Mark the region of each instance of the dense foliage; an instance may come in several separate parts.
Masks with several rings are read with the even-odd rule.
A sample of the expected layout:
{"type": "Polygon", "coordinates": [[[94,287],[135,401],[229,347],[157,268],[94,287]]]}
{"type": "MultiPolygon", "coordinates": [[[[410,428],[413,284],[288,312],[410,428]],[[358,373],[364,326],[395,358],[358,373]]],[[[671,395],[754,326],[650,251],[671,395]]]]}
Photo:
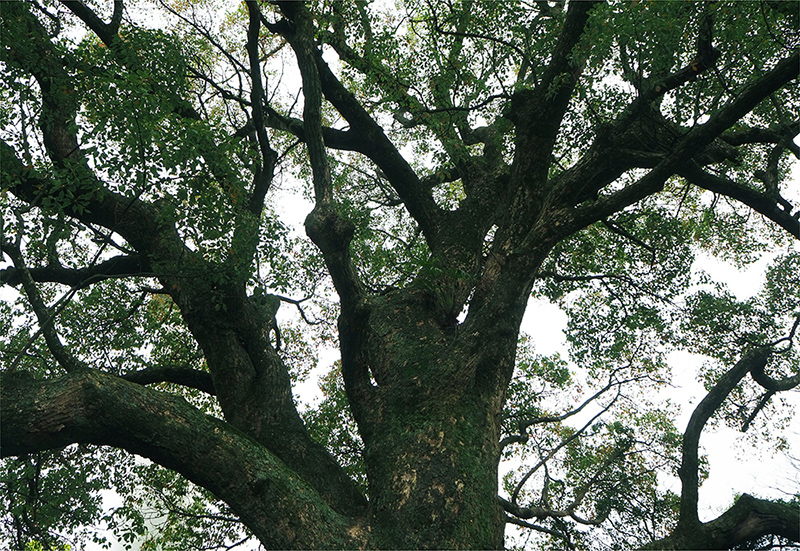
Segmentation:
{"type": "Polygon", "coordinates": [[[793,174],[800,123],[800,16],[795,2],[505,2],[447,0],[269,2],[34,0],[0,3],[0,251],[0,423],[0,539],[13,550],[78,549],[115,540],[144,549],[230,548],[242,543],[270,548],[323,548],[738,549],[800,541],[798,494],[775,500],[743,495],[715,520],[700,522],[698,489],[709,470],[699,442],[702,432],[726,424],[742,431],[751,450],[790,453],[789,423],[800,379],[800,188],[793,174]],[[668,394],[676,351],[703,358],[697,377],[707,390],[683,429],[668,394]],[[566,313],[569,356],[541,353],[522,321],[547,302],[566,313]],[[709,257],[743,267],[766,261],[762,287],[743,299],[698,266],[709,257]]]}

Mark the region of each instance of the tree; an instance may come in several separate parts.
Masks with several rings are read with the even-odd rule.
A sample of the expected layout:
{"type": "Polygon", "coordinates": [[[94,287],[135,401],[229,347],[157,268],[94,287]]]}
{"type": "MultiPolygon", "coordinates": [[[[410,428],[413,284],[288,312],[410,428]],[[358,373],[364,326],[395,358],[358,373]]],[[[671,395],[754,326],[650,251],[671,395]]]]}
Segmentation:
{"type": "MultiPolygon", "coordinates": [[[[238,6],[163,1],[158,5],[43,0],[2,3],[2,170],[4,284],[22,290],[18,302],[3,304],[2,446],[8,527],[19,549],[64,545],[53,534],[103,519],[95,490],[106,486],[164,509],[173,545],[230,545],[239,521],[267,548],[501,548],[506,522],[530,528],[545,548],[730,548],[760,539],[799,539],[797,504],[743,496],[717,519],[703,524],[698,517],[698,488],[705,473],[699,438],[709,421],[734,423],[780,445],[781,395],[800,384],[797,345],[800,264],[797,184],[789,176],[789,155],[797,158],[799,34],[796,4],[777,2],[404,2],[399,9],[368,2],[247,2],[238,6]],[[653,394],[668,381],[671,349],[704,354],[707,392],[681,434],[653,394]],[[707,252],[743,265],[780,246],[761,292],[744,301],[690,269],[696,255],[707,252]],[[570,361],[536,354],[520,327],[531,296],[558,302],[569,316],[570,361]],[[292,392],[324,340],[337,342],[342,357],[325,380],[326,400],[302,413],[292,392]],[[292,181],[314,203],[305,221],[306,239],[291,232],[274,211],[292,181]],[[64,516],[41,480],[70,480],[85,517],[64,516]],[[674,472],[680,477],[680,496],[662,489],[656,476],[674,472]],[[511,456],[523,465],[498,485],[498,464],[511,456]],[[280,302],[297,311],[297,322],[275,321],[280,302]],[[146,490],[130,481],[130,471],[141,471],[146,490]],[[154,462],[131,465],[129,452],[154,462]]],[[[105,519],[127,538],[143,531],[142,514],[132,500],[105,519]]]]}

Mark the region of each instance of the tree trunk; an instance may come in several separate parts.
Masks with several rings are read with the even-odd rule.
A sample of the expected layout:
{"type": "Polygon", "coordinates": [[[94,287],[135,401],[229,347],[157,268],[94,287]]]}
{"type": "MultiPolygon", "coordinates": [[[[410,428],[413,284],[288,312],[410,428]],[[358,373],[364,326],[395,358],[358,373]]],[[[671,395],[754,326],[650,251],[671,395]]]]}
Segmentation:
{"type": "Polygon", "coordinates": [[[503,521],[497,498],[497,423],[475,397],[452,395],[440,397],[434,403],[422,404],[413,411],[401,410],[393,405],[365,432],[366,450],[365,457],[371,492],[372,513],[376,523],[384,532],[386,548],[441,549],[475,548],[484,549],[502,549],[503,521]]]}
{"type": "Polygon", "coordinates": [[[371,298],[351,312],[345,311],[340,322],[346,387],[365,446],[365,461],[369,487],[372,521],[381,534],[378,544],[386,548],[422,549],[447,548],[502,549],[504,520],[497,498],[500,417],[505,385],[480,384],[481,350],[505,351],[501,363],[512,366],[514,346],[506,346],[498,339],[481,340],[477,334],[457,334],[455,326],[447,323],[441,307],[429,291],[396,291],[383,297],[371,298]],[[475,346],[479,342],[494,342],[494,346],[475,346]]]}

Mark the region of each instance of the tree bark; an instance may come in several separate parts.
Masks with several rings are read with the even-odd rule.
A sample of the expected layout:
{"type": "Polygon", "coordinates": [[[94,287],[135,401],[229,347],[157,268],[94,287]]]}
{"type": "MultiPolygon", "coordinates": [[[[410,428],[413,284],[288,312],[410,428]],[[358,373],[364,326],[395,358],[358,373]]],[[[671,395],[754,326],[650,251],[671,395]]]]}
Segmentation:
{"type": "Polygon", "coordinates": [[[730,509],[717,518],[709,522],[696,525],[692,530],[677,532],[664,539],[656,541],[642,548],[644,550],[712,550],[727,549],[747,543],[769,534],[780,536],[794,542],[800,542],[800,512],[797,507],[756,498],[744,493],[730,509]]]}
{"type": "Polygon", "coordinates": [[[61,447],[74,443],[108,445],[125,449],[175,470],[229,504],[241,519],[265,545],[275,548],[358,548],[367,542],[367,537],[358,530],[356,521],[334,511],[319,494],[289,467],[264,447],[227,423],[201,413],[181,398],[155,391],[102,372],[86,370],[45,381],[38,381],[23,372],[0,373],[0,417],[3,421],[3,429],[0,433],[0,455],[4,457],[61,447]]]}

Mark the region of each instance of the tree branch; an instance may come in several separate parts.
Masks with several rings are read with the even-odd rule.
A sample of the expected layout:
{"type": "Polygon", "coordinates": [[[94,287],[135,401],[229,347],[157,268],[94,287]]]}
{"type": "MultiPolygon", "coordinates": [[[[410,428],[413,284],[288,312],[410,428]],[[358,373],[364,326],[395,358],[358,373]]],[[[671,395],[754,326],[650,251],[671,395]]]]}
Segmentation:
{"type": "MultiPolygon", "coordinates": [[[[68,268],[58,265],[53,265],[36,268],[27,268],[34,282],[53,282],[71,286],[75,289],[82,289],[100,281],[116,277],[145,276],[153,275],[149,267],[140,255],[119,255],[95,265],[81,268],[68,268]]],[[[0,284],[15,286],[21,282],[21,273],[15,268],[9,268],[0,271],[0,284]]]]}
{"type": "MultiPolygon", "coordinates": [[[[91,29],[101,40],[107,48],[113,45],[118,48],[124,48],[128,47],[123,40],[118,40],[118,34],[124,8],[123,0],[114,0],[114,9],[111,21],[107,24],[102,21],[98,15],[81,0],[58,0],[69,9],[91,29]]],[[[178,101],[174,108],[174,112],[182,117],[200,121],[201,116],[189,103],[177,97],[178,101]]],[[[141,59],[137,56],[123,56],[119,58],[125,65],[129,65],[132,61],[141,59]]],[[[156,86],[150,86],[153,93],[157,92],[156,86]]],[[[136,69],[136,66],[132,67],[128,69],[136,69]]]]}
{"type": "Polygon", "coordinates": [[[707,421],[721,405],[746,374],[754,370],[763,369],[771,353],[768,348],[758,348],[745,353],[739,361],[722,376],[696,407],[684,432],[682,451],[682,461],[679,471],[682,486],[679,519],[675,532],[691,532],[701,524],[698,517],[699,461],[699,443],[701,435],[707,421]]]}
{"type": "MultiPolygon", "coordinates": [[[[176,258],[189,251],[185,248],[172,227],[165,222],[165,217],[159,215],[158,206],[105,189],[102,194],[93,194],[91,199],[87,199],[80,205],[69,203],[63,206],[65,214],[86,224],[96,224],[121,235],[129,244],[146,258],[152,255],[155,250],[160,250],[165,258],[176,258]]],[[[11,192],[23,201],[32,205],[38,204],[42,196],[47,194],[51,186],[51,181],[23,163],[16,155],[15,151],[4,141],[0,140],[0,164],[3,168],[11,192]]],[[[99,187],[103,185],[89,169],[85,159],[81,159],[81,170],[90,171],[85,175],[94,185],[99,187]]]]}
{"type": "MultiPolygon", "coordinates": [[[[361,139],[361,146],[358,151],[370,158],[383,172],[402,200],[411,216],[418,222],[429,244],[433,242],[439,230],[441,213],[433,198],[429,188],[424,187],[417,175],[386,135],[381,127],[369,114],[354,95],[340,82],[323,59],[319,52],[315,49],[313,57],[316,64],[322,92],[327,100],[333,105],[350,125],[350,132],[354,132],[361,139]]],[[[270,30],[280,33],[291,42],[294,38],[287,25],[271,25],[270,30]]],[[[292,13],[296,11],[291,2],[282,2],[282,7],[292,13]]]]}
{"type": "Polygon", "coordinates": [[[660,162],[647,174],[632,184],[616,192],[575,208],[569,217],[572,221],[562,225],[567,235],[614,213],[621,209],[661,190],[667,179],[680,170],[686,162],[771,94],[798,76],[800,72],[800,50],[796,50],[792,55],[778,63],[772,70],[760,76],[746,87],[740,94],[711,116],[707,122],[690,130],[660,162]]]}
{"type": "Polygon", "coordinates": [[[800,121],[797,120],[787,125],[773,125],[768,128],[748,127],[736,130],[727,131],[720,136],[724,141],[734,146],[756,143],[776,144],[788,139],[787,147],[795,157],[800,158],[800,147],[791,140],[798,134],[796,130],[800,125],[800,121]]]}
{"type": "MultiPolygon", "coordinates": [[[[338,213],[333,205],[332,181],[322,131],[322,88],[319,71],[320,63],[316,59],[321,57],[313,42],[314,30],[313,20],[304,5],[293,2],[281,2],[281,9],[294,23],[294,31],[286,35],[296,55],[303,83],[304,101],[304,125],[305,139],[311,164],[315,199],[315,207],[305,221],[307,233],[322,252],[344,309],[355,302],[363,293],[364,289],[351,258],[349,248],[354,232],[354,225],[338,213]]],[[[248,7],[256,11],[255,2],[249,2],[248,7]]]]}
{"type": "Polygon", "coordinates": [[[90,368],[71,354],[61,342],[55,327],[55,313],[48,308],[24,262],[21,251],[16,244],[13,245],[4,241],[0,235],[0,244],[3,252],[11,258],[26,294],[39,323],[39,330],[44,337],[48,348],[58,363],[68,372],[73,372],[90,368]]]}
{"type": "Polygon", "coordinates": [[[561,415],[555,416],[543,416],[519,421],[519,427],[521,437],[529,427],[537,424],[561,422],[579,413],[588,405],[592,403],[607,391],[615,386],[620,387],[624,384],[638,380],[642,377],[636,377],[620,380],[616,380],[616,373],[622,368],[617,368],[610,374],[608,383],[575,408],[561,415]]]}
{"type": "Polygon", "coordinates": [[[216,391],[214,387],[213,381],[210,373],[194,369],[186,366],[174,365],[167,366],[155,366],[146,368],[142,370],[121,375],[122,379],[138,384],[143,385],[165,382],[172,383],[202,391],[210,395],[216,396],[216,391]]]}
{"type": "Polygon", "coordinates": [[[794,542],[800,542],[800,516],[795,506],[756,498],[744,493],[727,511],[712,521],[698,526],[692,531],[675,532],[667,538],[653,542],[642,548],[648,550],[705,549],[729,549],[770,534],[779,536],[794,542]]]}
{"type": "MultiPolygon", "coordinates": [[[[268,127],[290,133],[305,143],[305,132],[303,120],[281,114],[269,105],[263,105],[263,123],[268,127]]],[[[322,131],[325,145],[329,148],[347,151],[361,152],[364,143],[354,131],[337,129],[323,126],[322,131]]],[[[192,67],[187,67],[188,71],[196,78],[201,80],[213,88],[222,98],[235,102],[244,108],[253,108],[253,102],[244,98],[222,87],[214,80],[192,67]]],[[[241,138],[256,132],[256,126],[251,119],[242,127],[232,135],[241,138]]]]}
{"type": "Polygon", "coordinates": [[[348,534],[349,520],[333,511],[317,493],[281,461],[253,440],[226,423],[200,412],[181,398],[161,393],[98,371],[82,371],[47,381],[37,381],[24,373],[0,373],[0,414],[3,424],[0,442],[3,457],[56,448],[75,443],[88,443],[118,447],[143,456],[180,473],[226,502],[265,545],[276,548],[316,548],[333,545],[343,548],[361,547],[365,543],[348,534]]]}
{"type": "Polygon", "coordinates": [[[253,188],[249,203],[249,210],[258,217],[262,213],[264,200],[272,182],[274,165],[277,159],[277,153],[271,148],[264,124],[264,92],[262,80],[259,51],[260,12],[252,2],[248,3],[249,22],[246,47],[249,63],[249,72],[252,86],[251,93],[251,105],[254,128],[261,156],[261,161],[254,174],[253,188]]]}
{"type": "Polygon", "coordinates": [[[741,432],[746,432],[752,422],[758,414],[767,404],[776,391],[772,390],[769,390],[763,394],[758,403],[753,410],[744,421],[741,428],[741,432]]]}
{"type": "MultiPolygon", "coordinates": [[[[323,126],[322,131],[325,146],[333,149],[358,152],[363,152],[364,146],[363,140],[357,133],[352,130],[341,130],[323,126]]],[[[283,115],[268,106],[265,112],[265,123],[272,128],[285,131],[290,133],[305,143],[306,139],[306,133],[303,120],[283,115]]]]}
{"type": "MultiPolygon", "coordinates": [[[[559,444],[549,451],[545,457],[543,458],[523,476],[517,484],[511,496],[511,502],[516,504],[520,492],[525,484],[536,471],[544,465],[560,450],[574,440],[578,438],[601,416],[607,412],[620,396],[621,391],[618,387],[616,396],[586,423],[572,434],[562,440],[559,444]]],[[[594,395],[591,399],[590,400],[594,399],[594,395]]]]}
{"type": "MultiPolygon", "coordinates": [[[[12,54],[21,67],[36,79],[41,90],[42,108],[40,124],[47,153],[57,170],[67,170],[70,174],[71,196],[75,198],[62,205],[64,213],[87,224],[97,224],[120,234],[141,253],[158,248],[170,247],[174,253],[168,257],[175,257],[176,247],[183,248],[176,235],[164,235],[158,230],[169,229],[155,206],[111,191],[97,178],[78,142],[76,116],[78,107],[72,79],[66,69],[63,61],[48,38],[45,30],[23,3],[6,3],[3,16],[15,22],[6,26],[13,29],[13,37],[19,41],[21,50],[27,50],[26,56],[20,50],[12,54]]],[[[51,182],[17,157],[14,149],[3,140],[0,143],[0,162],[10,191],[24,201],[34,205],[52,189],[51,182]]]]}
{"type": "MultiPolygon", "coordinates": [[[[76,174],[74,192],[80,195],[87,186],[84,203],[59,205],[65,214],[88,224],[96,224],[116,232],[149,262],[156,258],[160,267],[170,272],[155,274],[169,291],[194,337],[204,351],[211,373],[226,384],[215,386],[219,401],[229,422],[267,447],[282,459],[295,458],[294,469],[338,511],[355,514],[366,508],[366,501],[359,489],[322,445],[310,437],[292,400],[290,379],[285,365],[270,347],[258,320],[240,314],[245,307],[244,282],[234,277],[225,290],[214,295],[232,303],[225,320],[209,299],[219,279],[207,278],[211,270],[226,270],[225,266],[211,265],[186,247],[169,216],[163,216],[159,204],[147,203],[109,190],[95,175],[88,160],[78,146],[75,121],[76,104],[61,102],[62,86],[71,91],[72,82],[42,28],[22,3],[9,3],[2,8],[21,22],[13,29],[17,37],[32,53],[19,62],[42,83],[43,115],[53,119],[42,125],[46,146],[54,165],[60,169],[67,161],[76,174]],[[48,60],[47,70],[34,63],[35,53],[48,60]]],[[[0,141],[0,161],[9,190],[23,201],[35,205],[52,190],[51,181],[23,163],[7,143],[0,141]]],[[[251,236],[255,227],[250,212],[244,211],[246,219],[238,218],[235,227],[251,236]]]]}
{"type": "Polygon", "coordinates": [[[661,96],[697,78],[699,74],[715,66],[717,60],[722,53],[712,46],[713,35],[713,18],[710,10],[706,9],[700,17],[695,57],[689,64],[667,77],[652,79],[641,93],[640,100],[644,103],[648,103],[657,97],[661,96]]]}
{"type": "Polygon", "coordinates": [[[498,497],[499,502],[505,511],[521,519],[529,519],[534,518],[541,519],[555,517],[564,517],[568,516],[568,512],[564,511],[557,511],[541,507],[522,507],[501,497],[498,497]]]}
{"type": "Polygon", "coordinates": [[[81,0],[61,0],[61,3],[64,5],[78,17],[99,37],[106,46],[110,46],[117,37],[123,11],[123,0],[114,0],[114,10],[111,21],[107,24],[103,22],[97,14],[93,11],[81,0]]]}
{"type": "Polygon", "coordinates": [[[692,160],[679,167],[677,173],[691,183],[699,187],[734,199],[748,206],[780,226],[796,238],[800,239],[800,210],[793,215],[788,207],[778,208],[789,203],[780,197],[771,197],[751,187],[714,175],[703,170],[692,160]]]}
{"type": "MultiPolygon", "coordinates": [[[[555,530],[536,525],[525,521],[515,517],[507,516],[506,519],[506,523],[512,524],[537,531],[543,533],[557,537],[564,540],[565,542],[569,543],[568,537],[564,534],[555,530]]],[[[501,505],[505,508],[504,500],[501,498],[501,505]]],[[[570,544],[569,549],[575,549],[570,544]]]]}
{"type": "Polygon", "coordinates": [[[538,86],[533,90],[522,90],[513,96],[510,117],[519,127],[528,125],[531,119],[538,121],[536,131],[547,133],[538,140],[542,143],[552,145],[575,86],[584,68],[584,60],[574,55],[574,51],[584,34],[589,17],[589,11],[600,2],[594,0],[569,4],[565,21],[549,63],[538,86]]]}
{"type": "Polygon", "coordinates": [[[752,366],[750,373],[754,381],[767,390],[774,392],[778,392],[790,390],[800,385],[800,373],[779,379],[776,379],[768,375],[765,371],[766,364],[757,363],[752,366]]]}
{"type": "MultiPolygon", "coordinates": [[[[581,60],[574,58],[574,49],[578,44],[584,34],[590,11],[600,1],[589,1],[585,2],[577,2],[568,6],[566,18],[554,50],[549,64],[544,72],[539,86],[543,89],[548,90],[560,75],[569,75],[570,77],[564,84],[558,94],[566,94],[567,98],[571,95],[572,87],[568,85],[569,80],[576,82],[583,68],[581,60]]],[[[561,98],[558,103],[564,103],[566,98],[561,98]]]]}

